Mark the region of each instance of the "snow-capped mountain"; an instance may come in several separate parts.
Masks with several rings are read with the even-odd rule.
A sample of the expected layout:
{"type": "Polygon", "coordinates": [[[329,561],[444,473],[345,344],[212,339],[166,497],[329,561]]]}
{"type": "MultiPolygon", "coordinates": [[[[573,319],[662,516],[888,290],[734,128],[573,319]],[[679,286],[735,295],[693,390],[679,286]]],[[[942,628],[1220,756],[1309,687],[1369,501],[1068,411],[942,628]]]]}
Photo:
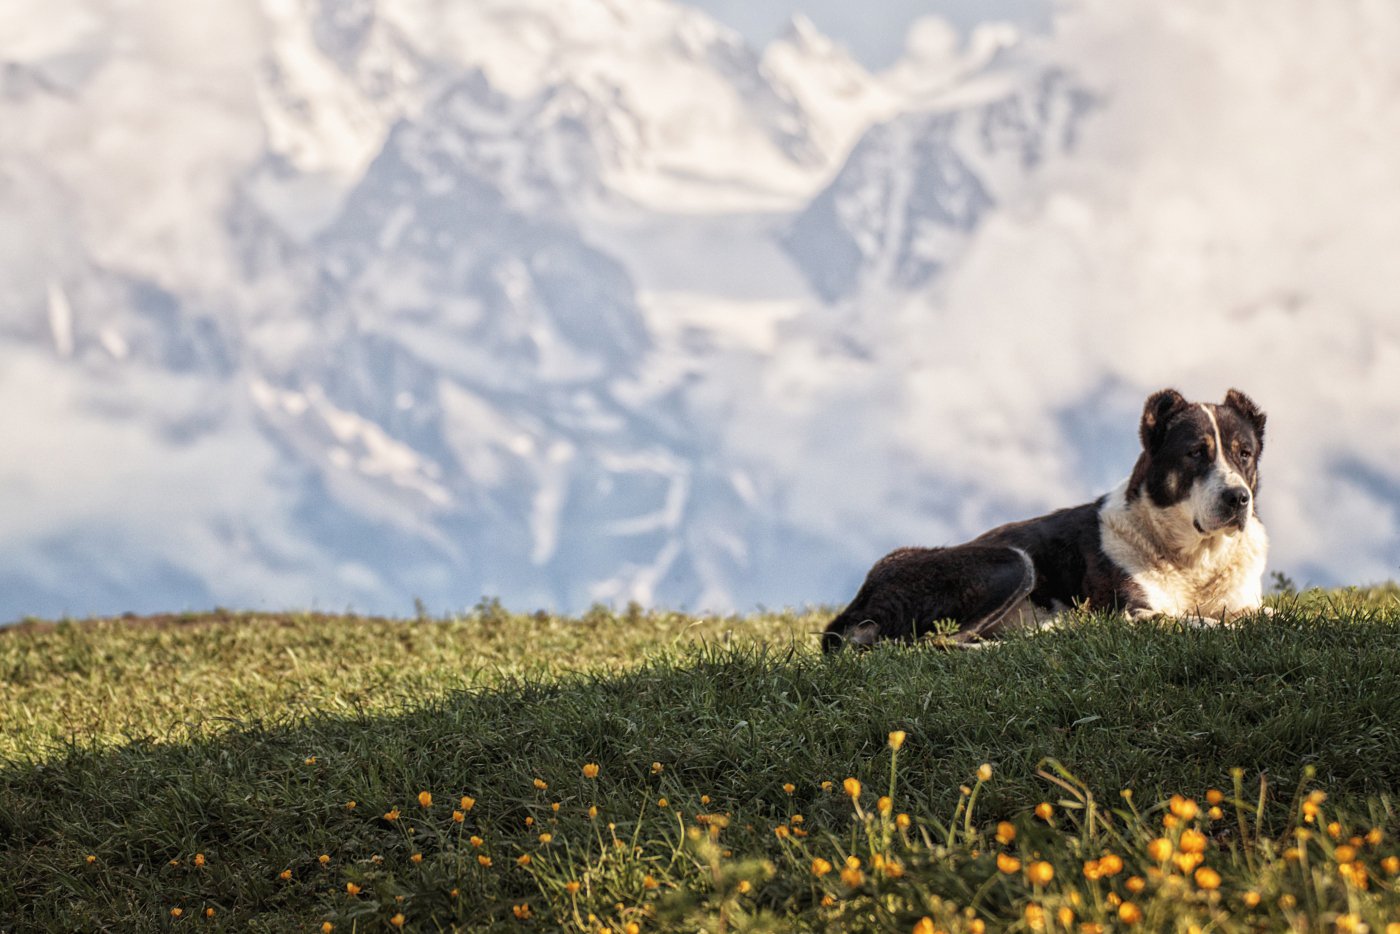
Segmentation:
{"type": "Polygon", "coordinates": [[[1072,152],[1079,123],[1089,110],[1094,97],[1061,68],[1049,68],[1033,80],[980,90],[993,98],[984,102],[967,99],[967,88],[960,88],[959,100],[944,109],[903,114],[866,132],[832,183],[800,213],[782,240],[819,295],[830,302],[875,284],[907,290],[924,286],[941,270],[956,261],[958,252],[981,222],[1047,158],[1072,152]]]}
{"type": "MultiPolygon", "coordinates": [[[[1115,72],[1105,38],[1160,36],[1113,5],[1088,1],[1052,42],[989,26],[962,42],[934,20],[919,22],[901,62],[872,74],[802,18],[764,50],[676,1],[273,0],[199,10],[173,0],[129,8],[69,0],[59,9],[32,0],[15,14],[32,28],[0,35],[0,362],[0,617],[226,605],[454,609],[495,594],[511,605],[577,609],[596,599],[709,609],[842,600],[883,548],[956,540],[992,523],[1087,495],[1131,463],[1136,404],[1156,384],[1198,378],[1213,392],[1227,344],[1114,342],[1118,296],[1149,308],[1258,233],[1214,218],[1221,242],[1190,239],[1196,122],[1163,120],[1163,151],[1183,153],[1163,170],[1123,121],[1162,100],[1115,72]]],[[[1310,293],[1339,280],[1295,250],[1293,262],[1181,296],[1201,326],[1222,307],[1279,342],[1310,293]]],[[[1352,515],[1389,515],[1387,453],[1372,446],[1335,463],[1294,456],[1277,487],[1295,495],[1323,476],[1352,515]]],[[[1292,573],[1326,578],[1343,558],[1380,577],[1398,533],[1373,520],[1357,546],[1306,544],[1312,512],[1291,507],[1272,528],[1292,573]]],[[[1220,41],[1204,2],[1197,23],[1134,61],[1209,61],[1220,41]]],[[[1399,346],[1369,290],[1349,296],[1352,319],[1371,322],[1368,373],[1399,346]]],[[[1236,378],[1271,409],[1291,393],[1256,362],[1236,378]]],[[[1369,161],[1354,174],[1385,198],[1389,177],[1369,161]]],[[[1247,150],[1234,141],[1211,148],[1220,166],[1247,150]]],[[[1353,351],[1308,331],[1337,364],[1353,351]]],[[[1359,428],[1386,416],[1370,401],[1353,418],[1359,428]]],[[[1378,128],[1394,115],[1378,102],[1368,114],[1378,128]]]]}

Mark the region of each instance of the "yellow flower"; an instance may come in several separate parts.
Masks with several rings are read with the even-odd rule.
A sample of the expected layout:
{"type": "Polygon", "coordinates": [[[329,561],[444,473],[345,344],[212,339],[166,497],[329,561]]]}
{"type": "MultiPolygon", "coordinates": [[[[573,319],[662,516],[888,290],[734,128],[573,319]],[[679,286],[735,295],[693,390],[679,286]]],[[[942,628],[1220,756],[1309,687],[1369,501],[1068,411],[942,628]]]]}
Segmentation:
{"type": "Polygon", "coordinates": [[[831,894],[825,894],[820,903],[822,907],[829,908],[835,904],[836,900],[831,894]]]}
{"type": "Polygon", "coordinates": [[[1204,861],[1204,856],[1200,853],[1181,853],[1176,856],[1174,861],[1179,871],[1185,874],[1189,874],[1204,861]]]}
{"type": "Polygon", "coordinates": [[[905,731],[900,730],[890,731],[888,738],[888,743],[891,749],[897,751],[901,748],[905,741],[907,735],[905,731]]]}
{"type": "Polygon", "coordinates": [[[279,873],[278,878],[283,881],[289,881],[292,877],[292,869],[284,869],[279,873]]]}
{"type": "Polygon", "coordinates": [[[432,806],[433,798],[430,792],[425,790],[419,792],[417,799],[421,808],[428,808],[432,806]]]}
{"type": "Polygon", "coordinates": [[[480,848],[484,842],[479,836],[474,835],[469,838],[469,843],[474,847],[480,848]]]}
{"type": "Polygon", "coordinates": [[[1057,920],[1061,927],[1069,930],[1075,918],[1074,910],[1067,906],[1062,906],[1056,913],[1057,920]]]}
{"type": "Polygon", "coordinates": [[[530,854],[523,854],[517,858],[517,865],[521,867],[529,866],[532,860],[530,854]]]}
{"type": "Polygon", "coordinates": [[[1185,853],[1204,853],[1208,840],[1202,832],[1188,828],[1181,833],[1178,844],[1179,849],[1185,853]]]}
{"type": "Polygon", "coordinates": [[[1285,910],[1291,910],[1296,908],[1297,900],[1295,896],[1290,893],[1285,893],[1279,897],[1278,902],[1279,906],[1285,910]]]}
{"type": "Polygon", "coordinates": [[[206,918],[210,919],[214,918],[216,914],[216,910],[212,907],[206,907],[204,914],[206,918]]]}
{"type": "Polygon", "coordinates": [[[860,886],[864,880],[864,873],[858,868],[852,868],[848,867],[841,870],[840,877],[843,883],[850,888],[855,888],[860,886]]]}
{"type": "Polygon", "coordinates": [[[565,884],[566,891],[571,895],[576,895],[581,887],[579,882],[572,880],[565,884]]]}
{"type": "Polygon", "coordinates": [[[1024,916],[1029,927],[1034,931],[1039,931],[1044,930],[1045,924],[1045,913],[1043,907],[1036,903],[1028,903],[1024,910],[1024,916]]]}
{"type": "Polygon", "coordinates": [[[203,853],[197,853],[194,858],[193,863],[196,867],[202,867],[207,863],[203,853]]]}
{"type": "Polygon", "coordinates": [[[533,783],[535,788],[542,791],[547,789],[548,787],[547,783],[538,777],[533,780],[533,783]]]}
{"type": "Polygon", "coordinates": [[[785,793],[790,796],[794,794],[796,788],[795,784],[789,782],[784,784],[782,788],[785,793]]]}
{"type": "Polygon", "coordinates": [[[1210,820],[1214,821],[1221,820],[1224,816],[1223,810],[1217,806],[1211,806],[1208,811],[1207,814],[1210,820]]]}
{"type": "Polygon", "coordinates": [[[512,910],[515,917],[519,920],[527,920],[531,917],[532,913],[528,903],[523,903],[513,906],[512,910]]]}
{"type": "Polygon", "coordinates": [[[907,830],[911,824],[911,817],[906,813],[901,813],[896,816],[895,821],[896,827],[901,830],[907,830]]]}
{"type": "Polygon", "coordinates": [[[594,805],[589,807],[587,813],[589,818],[592,819],[596,818],[599,812],[599,811],[596,805],[594,805]]]}
{"type": "Polygon", "coordinates": [[[702,794],[700,798],[701,804],[707,806],[711,801],[710,796],[706,794],[702,794]]]}
{"type": "Polygon", "coordinates": [[[846,794],[853,799],[858,798],[861,793],[861,784],[859,780],[853,777],[847,777],[843,783],[843,788],[846,794]]]}
{"type": "Polygon", "coordinates": [[[1135,894],[1142,892],[1146,886],[1146,882],[1141,877],[1133,875],[1129,877],[1125,882],[1125,887],[1131,892],[1135,894]]]}
{"type": "Polygon", "coordinates": [[[97,856],[94,854],[88,854],[85,858],[85,862],[88,864],[93,864],[97,862],[97,856]]]}
{"type": "Polygon", "coordinates": [[[992,777],[992,766],[988,763],[984,763],[977,769],[977,776],[978,780],[985,783],[990,781],[992,777]]]}
{"type": "Polygon", "coordinates": [[[331,934],[334,930],[334,924],[329,921],[324,921],[320,929],[323,934],[331,934]]]}
{"type": "Polygon", "coordinates": [[[858,857],[851,855],[846,858],[845,863],[846,868],[851,869],[859,869],[862,865],[861,861],[858,857]]]}
{"type": "Polygon", "coordinates": [[[480,865],[485,868],[489,868],[492,864],[492,861],[490,857],[483,854],[482,855],[478,855],[477,860],[480,865]]]}
{"type": "Polygon", "coordinates": [[[1036,817],[1042,820],[1049,822],[1053,815],[1053,807],[1047,802],[1041,802],[1036,807],[1034,812],[1036,817]]]}
{"type": "Polygon", "coordinates": [[[659,887],[659,883],[652,875],[648,874],[643,877],[642,883],[645,890],[653,890],[659,887]]]}
{"type": "Polygon", "coordinates": [[[902,877],[904,873],[904,868],[901,863],[893,859],[889,859],[883,865],[882,870],[887,877],[897,879],[902,877]]]}
{"type": "Polygon", "coordinates": [[[1173,814],[1167,813],[1162,816],[1162,823],[1164,827],[1169,830],[1174,829],[1182,823],[1179,818],[1173,814]]]}
{"type": "Polygon", "coordinates": [[[587,763],[582,766],[582,773],[585,778],[594,779],[599,775],[599,766],[595,763],[587,763]]]}
{"type": "Polygon", "coordinates": [[[560,810],[561,806],[560,802],[552,802],[551,805],[551,809],[555,814],[560,810]]]}
{"type": "Polygon", "coordinates": [[[974,918],[968,922],[967,929],[970,934],[985,934],[986,924],[980,919],[974,918]]]}
{"type": "Polygon", "coordinates": [[[624,934],[640,934],[641,928],[639,923],[635,922],[629,922],[624,927],[624,934]]]}
{"type": "Polygon", "coordinates": [[[829,873],[833,868],[831,862],[819,857],[813,859],[811,865],[811,870],[813,874],[819,877],[823,876],[829,873]]]}
{"type": "Polygon", "coordinates": [[[877,810],[883,814],[889,814],[892,810],[892,801],[890,797],[886,796],[881,796],[877,801],[877,810]]]}
{"type": "Polygon", "coordinates": [[[802,824],[806,818],[801,814],[794,814],[790,819],[790,823],[795,825],[802,824]]]}
{"type": "Polygon", "coordinates": [[[398,820],[400,816],[400,812],[398,808],[393,808],[384,814],[383,818],[387,821],[393,822],[398,820]]]}
{"type": "Polygon", "coordinates": [[[350,800],[346,802],[344,806],[346,810],[354,810],[358,803],[354,800],[350,800]]]}
{"type": "Polygon", "coordinates": [[[304,765],[315,765],[317,761],[317,757],[313,755],[305,758],[304,761],[304,765]]]}
{"type": "Polygon", "coordinates": [[[174,907],[170,909],[170,915],[174,918],[179,919],[183,914],[183,909],[179,907],[174,907]]]}
{"type": "Polygon", "coordinates": [[[1366,843],[1373,847],[1379,846],[1383,840],[1384,834],[1380,828],[1373,828],[1366,834],[1365,839],[1366,843]]]}
{"type": "Polygon", "coordinates": [[[833,783],[830,781],[823,781],[820,786],[822,790],[826,792],[830,792],[833,787],[833,783]]]}
{"type": "Polygon", "coordinates": [[[389,919],[389,924],[398,928],[402,928],[405,923],[405,917],[401,912],[396,914],[389,919]]]}
{"type": "Polygon", "coordinates": [[[1170,800],[1169,807],[1172,814],[1184,821],[1190,821],[1199,815],[1200,809],[1196,802],[1179,795],[1173,795],[1170,800]]]}
{"type": "Polygon", "coordinates": [[[1033,885],[1042,886],[1046,885],[1053,880],[1055,872],[1053,867],[1049,862],[1043,861],[1039,861],[1031,864],[1027,870],[1027,875],[1033,885]]]}
{"type": "Polygon", "coordinates": [[[737,891],[741,894],[746,894],[750,892],[752,888],[752,886],[749,880],[740,880],[737,886],[737,891]]]}
{"type": "Polygon", "coordinates": [[[1118,917],[1124,924],[1131,925],[1135,925],[1141,921],[1143,916],[1141,909],[1132,902],[1125,902],[1118,907],[1118,917]]]}
{"type": "Polygon", "coordinates": [[[1217,789],[1212,788],[1207,791],[1206,796],[1207,803],[1213,806],[1219,806],[1224,800],[1224,794],[1217,789]]]}
{"type": "Polygon", "coordinates": [[[420,852],[416,852],[410,856],[410,861],[416,864],[420,864],[423,860],[423,854],[420,852]]]}
{"type": "Polygon", "coordinates": [[[454,810],[452,813],[452,820],[456,823],[463,823],[465,819],[465,813],[459,810],[454,810]]]}
{"type": "Polygon", "coordinates": [[[1246,907],[1253,908],[1257,906],[1261,900],[1260,894],[1256,891],[1251,890],[1245,892],[1240,899],[1246,907]]]}
{"type": "Polygon", "coordinates": [[[1400,857],[1394,856],[1390,856],[1381,861],[1382,869],[1389,875],[1395,875],[1400,874],[1400,857]]]}
{"type": "Polygon", "coordinates": [[[1347,845],[1340,845],[1335,848],[1333,855],[1335,862],[1342,863],[1350,862],[1356,858],[1356,851],[1354,847],[1347,845]]]}
{"type": "Polygon", "coordinates": [[[352,882],[347,882],[346,889],[347,894],[351,896],[357,896],[362,890],[360,886],[352,882]]]}
{"type": "Polygon", "coordinates": [[[1098,860],[1089,860],[1084,862],[1082,871],[1085,878],[1091,881],[1097,881],[1103,874],[1098,860]]]}
{"type": "Polygon", "coordinates": [[[997,841],[1004,845],[1008,845],[1016,839],[1017,832],[1015,826],[1009,822],[1005,821],[998,822],[995,836],[997,841]]]}
{"type": "Polygon", "coordinates": [[[1220,887],[1222,879],[1218,872],[1209,867],[1203,866],[1195,870],[1194,877],[1196,885],[1200,888],[1206,890],[1213,890],[1220,887]]]}
{"type": "Polygon", "coordinates": [[[933,920],[929,917],[925,916],[915,923],[912,929],[912,934],[934,934],[935,928],[933,920]]]}
{"type": "Polygon", "coordinates": [[[327,865],[331,861],[331,857],[327,854],[322,854],[318,857],[318,861],[322,866],[327,865]]]}
{"type": "Polygon", "coordinates": [[[1021,867],[1021,860],[1004,853],[996,856],[996,864],[998,868],[1002,873],[1010,875],[1019,871],[1021,867]]]}
{"type": "Polygon", "coordinates": [[[790,833],[789,828],[785,825],[779,825],[774,828],[775,836],[779,839],[787,839],[790,833]]]}
{"type": "Polygon", "coordinates": [[[528,828],[533,826],[535,822],[534,818],[532,816],[528,816],[524,818],[524,826],[528,828]]]}
{"type": "Polygon", "coordinates": [[[663,772],[664,768],[663,764],[658,761],[651,763],[651,771],[653,775],[659,775],[663,772]]]}
{"type": "Polygon", "coordinates": [[[553,838],[551,833],[545,832],[539,835],[538,839],[541,844],[549,844],[553,838]]]}
{"type": "Polygon", "coordinates": [[[669,802],[666,797],[659,798],[657,803],[659,808],[666,808],[669,806],[669,802]]]}

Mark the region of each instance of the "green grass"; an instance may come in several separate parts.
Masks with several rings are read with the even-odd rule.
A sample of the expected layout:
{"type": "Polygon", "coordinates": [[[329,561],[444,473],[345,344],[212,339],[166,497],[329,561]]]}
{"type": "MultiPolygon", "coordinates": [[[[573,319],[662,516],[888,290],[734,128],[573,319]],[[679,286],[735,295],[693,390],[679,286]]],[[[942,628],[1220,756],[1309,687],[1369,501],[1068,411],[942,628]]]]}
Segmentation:
{"type": "Polygon", "coordinates": [[[944,930],[1059,928],[1058,911],[1074,911],[1074,924],[1123,925],[1115,899],[1143,911],[1143,930],[1249,930],[1307,923],[1313,928],[1400,920],[1400,895],[1385,860],[1397,853],[1400,764],[1400,591],[1394,588],[1281,599],[1276,616],[1212,631],[1087,618],[1068,629],[970,653],[901,647],[823,659],[814,649],[826,613],[699,619],[668,613],[594,611],[580,618],[512,614],[490,604],[454,621],[239,615],[29,625],[0,635],[0,930],[85,930],[387,930],[397,914],[409,930],[765,930],[910,930],[922,917],[944,930]],[[1162,801],[1179,792],[1206,809],[1206,789],[1223,789],[1222,811],[1164,827],[1162,801]],[[1217,890],[1199,884],[1180,833],[1197,826],[1206,833],[1205,863],[1223,877],[1217,890]],[[1110,850],[1125,861],[1122,871],[1090,881],[1081,864],[1110,850]],[[1146,856],[1146,843],[1161,834],[1177,851],[1164,866],[1146,856]],[[1311,822],[1301,812],[1310,790],[1327,792],[1318,812],[1311,822]],[[1043,859],[1055,879],[1037,887],[1026,868],[1043,859]],[[893,729],[907,732],[895,766],[886,740],[893,729]],[[1001,819],[1018,829],[1007,844],[991,838],[1001,819]],[[865,789],[854,803],[841,786],[851,776],[865,789]],[[1050,823],[1033,816],[1038,802],[1054,805],[1050,823]],[[980,763],[992,765],[991,781],[975,780],[980,763]]]}

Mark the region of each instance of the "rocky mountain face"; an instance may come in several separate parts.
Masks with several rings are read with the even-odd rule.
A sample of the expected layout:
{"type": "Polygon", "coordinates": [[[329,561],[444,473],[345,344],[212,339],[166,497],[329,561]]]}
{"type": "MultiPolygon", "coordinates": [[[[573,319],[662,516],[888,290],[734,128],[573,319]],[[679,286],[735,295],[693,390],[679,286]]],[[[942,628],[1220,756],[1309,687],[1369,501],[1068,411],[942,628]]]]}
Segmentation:
{"type": "Polygon", "coordinates": [[[1061,66],[949,51],[938,81],[915,88],[868,73],[803,21],[761,54],[696,11],[662,0],[621,7],[605,1],[454,4],[305,1],[230,12],[207,30],[174,13],[167,23],[75,1],[76,26],[0,52],[0,121],[23,129],[0,144],[0,383],[12,438],[30,439],[0,462],[10,522],[0,546],[0,618],[204,606],[313,604],[402,613],[415,598],[444,611],[496,594],[512,605],[577,609],[599,599],[711,609],[838,600],[870,556],[791,501],[784,466],[733,435],[771,400],[748,396],[785,365],[780,348],[828,304],[929,287],[980,227],[1047,160],[1069,157],[1095,97],[1061,66]]]}

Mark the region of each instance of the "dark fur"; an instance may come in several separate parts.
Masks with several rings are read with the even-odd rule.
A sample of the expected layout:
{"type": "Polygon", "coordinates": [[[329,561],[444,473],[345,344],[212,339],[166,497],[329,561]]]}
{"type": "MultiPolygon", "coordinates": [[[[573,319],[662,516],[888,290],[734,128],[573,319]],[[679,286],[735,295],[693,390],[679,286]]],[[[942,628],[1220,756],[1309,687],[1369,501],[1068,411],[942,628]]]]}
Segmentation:
{"type": "MultiPolygon", "coordinates": [[[[1142,592],[1129,576],[1103,552],[1100,534],[1101,499],[1055,513],[998,527],[965,544],[942,548],[903,548],[877,561],[850,605],[830,623],[822,638],[823,650],[832,653],[848,643],[864,647],[886,639],[912,641],[946,620],[957,625],[955,640],[967,642],[996,635],[1010,611],[1026,598],[1043,611],[1072,606],[1130,612],[1146,607],[1142,592]]],[[[1192,484],[1214,461],[1215,435],[1204,412],[1170,388],[1148,398],[1139,428],[1143,449],[1130,478],[1127,493],[1130,501],[1145,494],[1157,508],[1175,505],[1190,495],[1192,484]]],[[[1262,447],[1265,416],[1246,395],[1232,389],[1221,406],[1212,406],[1229,461],[1255,492],[1258,483],[1257,462],[1262,447]]],[[[1242,526],[1251,504],[1246,503],[1238,520],[1242,526]]]]}

